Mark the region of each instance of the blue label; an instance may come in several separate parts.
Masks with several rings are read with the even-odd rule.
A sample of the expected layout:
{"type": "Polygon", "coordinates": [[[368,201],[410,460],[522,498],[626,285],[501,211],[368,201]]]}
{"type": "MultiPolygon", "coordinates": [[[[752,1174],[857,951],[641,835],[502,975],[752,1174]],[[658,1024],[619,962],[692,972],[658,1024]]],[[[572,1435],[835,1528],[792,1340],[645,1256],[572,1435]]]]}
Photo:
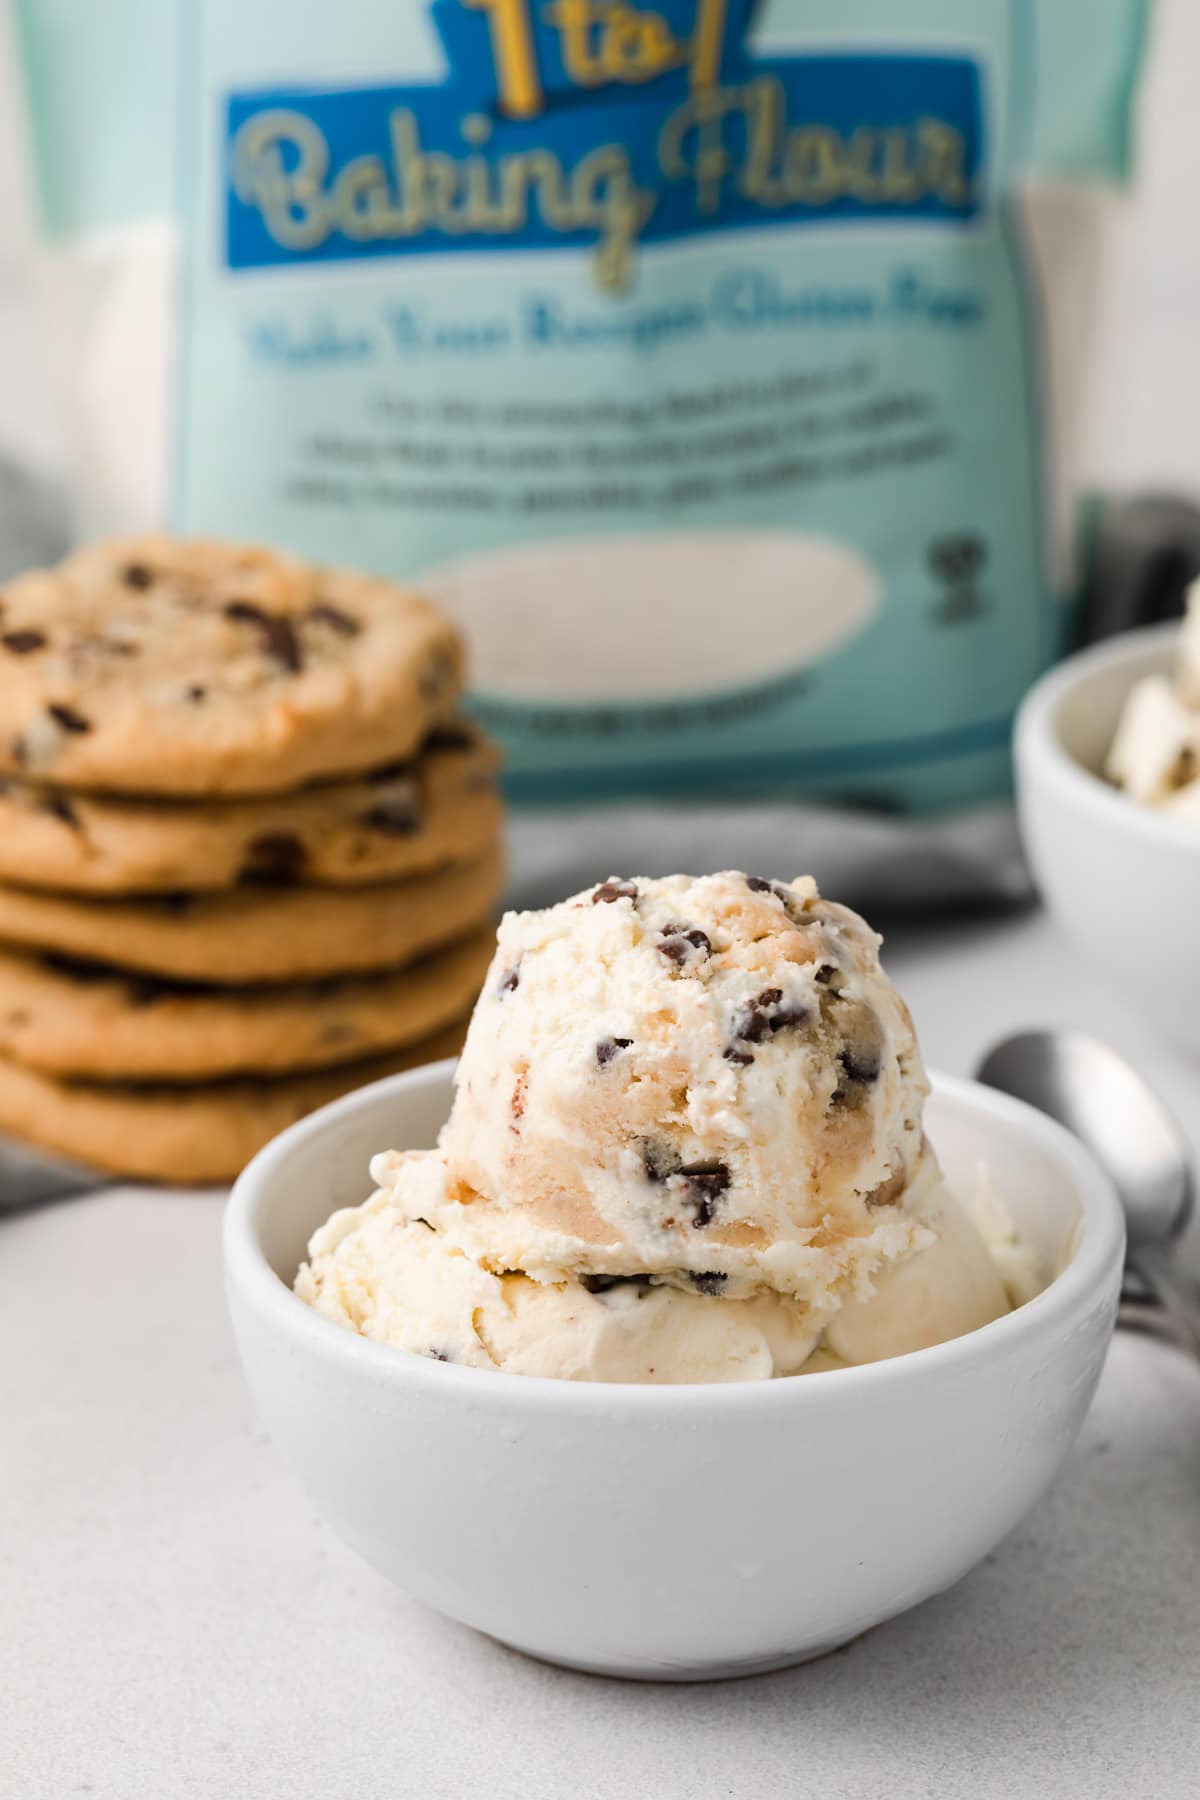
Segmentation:
{"type": "MultiPolygon", "coordinates": [[[[683,47],[665,34],[656,56],[647,48],[645,84],[613,79],[566,93],[561,36],[542,21],[530,37],[522,82],[505,99],[497,93],[497,60],[488,50],[488,22],[460,0],[447,0],[434,11],[457,58],[446,86],[386,86],[325,92],[291,88],[230,95],[226,113],[226,260],[233,269],[378,258],[437,251],[592,249],[597,286],[619,292],[633,281],[640,246],[738,228],[895,222],[962,226],[978,217],[984,200],[985,134],[979,66],[971,57],[949,54],[816,53],[755,59],[720,48],[713,82],[698,86],[683,47]],[[528,116],[509,117],[518,99],[528,116]]],[[[601,81],[604,72],[582,62],[575,74],[601,81]]]]}

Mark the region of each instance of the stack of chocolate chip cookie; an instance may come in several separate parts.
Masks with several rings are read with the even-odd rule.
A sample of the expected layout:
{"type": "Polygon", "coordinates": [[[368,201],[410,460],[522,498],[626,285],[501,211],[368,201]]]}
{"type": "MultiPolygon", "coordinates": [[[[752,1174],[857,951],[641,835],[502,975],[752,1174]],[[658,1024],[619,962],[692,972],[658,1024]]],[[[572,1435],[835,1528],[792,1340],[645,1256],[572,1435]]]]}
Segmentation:
{"type": "Polygon", "coordinates": [[[87,549],[56,569],[24,575],[0,590],[0,1130],[120,1174],[181,1183],[226,1180],[274,1133],[315,1106],[376,1076],[456,1051],[494,944],[491,922],[503,882],[496,752],[456,712],[462,684],[462,650],[453,627],[423,600],[389,582],[311,566],[258,548],[156,537],[87,549]]]}

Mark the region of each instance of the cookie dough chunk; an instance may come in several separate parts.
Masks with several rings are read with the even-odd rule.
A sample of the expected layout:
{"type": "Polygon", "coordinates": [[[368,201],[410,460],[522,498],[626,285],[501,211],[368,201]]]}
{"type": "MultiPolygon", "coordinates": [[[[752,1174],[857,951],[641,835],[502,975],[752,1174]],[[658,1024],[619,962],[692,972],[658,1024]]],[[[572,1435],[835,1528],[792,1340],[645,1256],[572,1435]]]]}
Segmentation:
{"type": "Polygon", "coordinates": [[[465,1020],[401,1051],[321,1071],[270,1080],[242,1080],[190,1086],[155,1084],[140,1086],[61,1081],[0,1057],[0,1130],[43,1149],[121,1177],[180,1185],[228,1183],[274,1135],[314,1109],[386,1075],[455,1055],[464,1037],[465,1020]]]}
{"type": "Polygon", "coordinates": [[[503,876],[503,858],[496,848],[474,863],[452,866],[426,879],[358,888],[262,888],[215,895],[172,894],[134,901],[76,898],[0,887],[0,942],[180,980],[221,984],[274,983],[395,968],[450,942],[487,920],[498,902],[503,876]]]}
{"type": "Polygon", "coordinates": [[[28,573],[0,588],[0,771],[60,786],[185,795],[276,792],[316,778],[358,773],[386,761],[411,757],[433,725],[451,715],[462,684],[462,649],[455,628],[422,598],[392,582],[312,565],[262,548],[154,535],[90,547],[51,570],[28,573]]]}
{"type": "Polygon", "coordinates": [[[10,778],[0,779],[0,881],[102,895],[180,891],[218,891],[246,883],[301,880],[315,884],[354,885],[406,878],[475,856],[498,837],[501,825],[497,751],[463,721],[434,729],[414,761],[386,764],[359,778],[308,787],[288,795],[227,800],[178,801],[78,794],[10,778]]]}
{"type": "Polygon", "coordinates": [[[166,982],[143,976],[124,977],[102,966],[0,951],[0,1054],[49,1074],[101,1080],[191,1081],[242,1074],[264,1075],[318,1068],[397,1049],[427,1037],[467,1013],[478,992],[494,947],[494,933],[485,926],[462,941],[404,968],[370,976],[273,987],[233,990],[166,982]]]}

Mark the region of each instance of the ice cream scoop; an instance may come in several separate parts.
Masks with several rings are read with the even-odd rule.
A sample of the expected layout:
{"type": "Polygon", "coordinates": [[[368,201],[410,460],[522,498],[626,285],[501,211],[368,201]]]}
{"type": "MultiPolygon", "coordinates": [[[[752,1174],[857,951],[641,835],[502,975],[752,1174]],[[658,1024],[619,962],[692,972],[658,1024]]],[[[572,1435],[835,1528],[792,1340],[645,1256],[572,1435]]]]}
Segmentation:
{"type": "Polygon", "coordinates": [[[544,911],[508,914],[456,1075],[455,1100],[435,1151],[383,1151],[370,1164],[378,1192],[362,1206],[338,1212],[313,1238],[296,1290],[315,1310],[361,1334],[440,1361],[571,1379],[661,1383],[757,1379],[886,1358],[967,1332],[1010,1309],[1010,1292],[977,1226],[948,1189],[922,1129],[927,1082],[908,1012],[879,963],[879,939],[853,911],[822,899],[811,879],[785,882],[729,871],[701,878],[611,879],[544,911]]]}
{"type": "MultiPolygon", "coordinates": [[[[926,1152],[920,1119],[927,1083],[909,1014],[878,962],[878,938],[854,912],[821,899],[811,879],[787,883],[727,871],[707,877],[608,881],[545,911],[508,915],[457,1071],[455,1106],[440,1143],[446,1172],[435,1222],[447,1239],[489,1268],[518,1268],[545,1281],[589,1274],[645,1275],[686,1288],[700,1277],[730,1297],[766,1287],[819,1307],[830,1288],[855,1283],[923,1244],[923,1227],[904,1199],[926,1152]]],[[[392,1184],[396,1164],[380,1157],[371,1171],[382,1187],[392,1184]]]]}
{"type": "Polygon", "coordinates": [[[337,1214],[315,1235],[295,1290],[322,1315],[363,1335],[439,1361],[564,1379],[638,1382],[737,1381],[799,1372],[816,1348],[818,1333],[800,1310],[770,1292],[714,1305],[701,1291],[684,1292],[634,1277],[595,1277],[543,1284],[515,1272],[494,1273],[447,1245],[429,1225],[404,1219],[382,1190],[363,1206],[337,1214]]]}
{"type": "Polygon", "coordinates": [[[394,1189],[378,1191],[364,1206],[340,1210],[313,1236],[295,1291],[321,1315],[364,1336],[437,1361],[564,1379],[645,1383],[732,1382],[800,1374],[886,1359],[961,1335],[1009,1311],[1010,1299],[993,1255],[974,1221],[948,1191],[931,1157],[923,1163],[910,1203],[923,1220],[927,1247],[880,1274],[863,1296],[847,1295],[834,1317],[768,1288],[730,1299],[717,1275],[696,1277],[687,1290],[642,1276],[584,1275],[543,1282],[516,1271],[490,1269],[452,1245],[426,1217],[406,1217],[404,1203],[436,1216],[446,1166],[437,1152],[417,1152],[397,1163],[394,1189]]]}

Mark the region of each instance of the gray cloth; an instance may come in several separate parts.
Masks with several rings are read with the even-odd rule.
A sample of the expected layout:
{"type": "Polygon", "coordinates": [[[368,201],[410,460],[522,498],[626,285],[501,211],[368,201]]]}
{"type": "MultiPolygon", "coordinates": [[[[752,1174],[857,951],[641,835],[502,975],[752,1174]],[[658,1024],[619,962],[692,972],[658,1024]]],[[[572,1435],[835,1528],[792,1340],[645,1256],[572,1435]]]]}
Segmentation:
{"type": "Polygon", "coordinates": [[[630,805],[594,810],[559,810],[518,815],[511,827],[512,869],[509,903],[520,908],[542,906],[613,874],[660,875],[734,867],[773,877],[813,874],[824,892],[876,915],[936,908],[939,912],[1028,901],[1032,888],[1011,806],[993,806],[930,820],[916,820],[792,804],[663,806],[630,805]]]}

